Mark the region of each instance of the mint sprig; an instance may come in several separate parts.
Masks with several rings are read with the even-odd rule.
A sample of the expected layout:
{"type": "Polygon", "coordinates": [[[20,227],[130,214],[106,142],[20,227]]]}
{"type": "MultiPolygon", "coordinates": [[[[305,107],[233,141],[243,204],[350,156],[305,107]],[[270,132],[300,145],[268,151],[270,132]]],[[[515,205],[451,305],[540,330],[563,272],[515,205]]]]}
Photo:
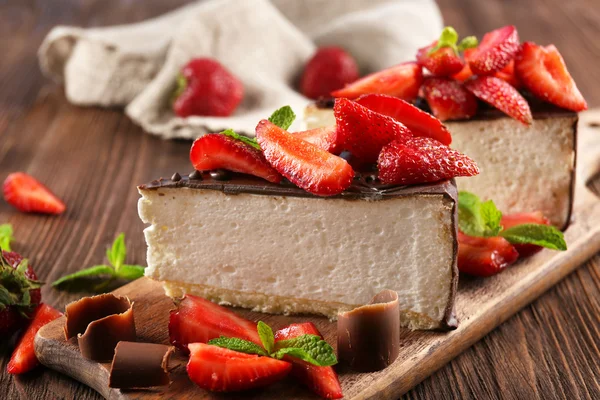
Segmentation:
{"type": "Polygon", "coordinates": [[[144,267],[137,265],[130,265],[125,263],[127,252],[124,233],[121,233],[114,241],[111,247],[107,250],[106,255],[109,265],[96,265],[65,276],[51,283],[53,287],[60,287],[69,282],[87,278],[94,278],[101,277],[108,279],[99,285],[94,286],[93,290],[99,291],[108,286],[113,281],[117,279],[130,280],[134,280],[143,276],[144,272],[144,267]]]}
{"type": "Polygon", "coordinates": [[[279,127],[284,130],[288,130],[296,118],[296,114],[295,114],[290,106],[286,105],[278,109],[270,116],[268,120],[279,127]]]}
{"type": "Polygon", "coordinates": [[[231,129],[227,129],[227,130],[220,132],[220,133],[233,139],[238,140],[258,150],[261,150],[260,146],[257,141],[256,138],[251,138],[246,136],[240,135],[231,129]]]}
{"type": "Polygon", "coordinates": [[[319,336],[307,334],[291,339],[275,342],[272,328],[265,323],[258,321],[257,328],[263,347],[252,342],[236,338],[230,338],[222,336],[208,341],[208,344],[213,345],[248,354],[256,354],[262,356],[267,356],[278,359],[282,359],[286,354],[295,357],[317,366],[329,366],[337,364],[337,359],[334,350],[326,341],[322,340],[319,336]]]}
{"type": "Polygon", "coordinates": [[[460,231],[469,236],[486,237],[490,237],[499,236],[503,237],[512,244],[532,244],[555,250],[567,251],[567,245],[562,232],[553,226],[542,224],[534,224],[530,223],[518,225],[505,229],[501,226],[502,213],[497,208],[491,199],[483,203],[479,197],[469,192],[459,191],[458,212],[458,222],[460,231]]]}
{"type": "Polygon", "coordinates": [[[11,241],[15,240],[14,239],[13,234],[13,230],[12,225],[8,224],[3,224],[1,225],[0,226],[0,250],[8,251],[12,251],[10,245],[11,241]]]}
{"type": "Polygon", "coordinates": [[[477,47],[478,43],[477,38],[473,36],[469,36],[462,39],[460,43],[458,43],[458,34],[453,27],[448,26],[443,29],[437,42],[435,46],[428,51],[428,56],[434,53],[438,50],[442,48],[448,47],[454,50],[455,54],[457,54],[469,48],[477,47]]]}

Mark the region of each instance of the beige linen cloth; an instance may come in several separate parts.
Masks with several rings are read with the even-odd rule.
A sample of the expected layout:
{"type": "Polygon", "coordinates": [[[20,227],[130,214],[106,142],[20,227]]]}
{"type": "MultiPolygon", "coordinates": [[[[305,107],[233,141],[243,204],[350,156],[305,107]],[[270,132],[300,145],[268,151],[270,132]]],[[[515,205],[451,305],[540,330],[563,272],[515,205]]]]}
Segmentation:
{"type": "MultiPolygon", "coordinates": [[[[195,138],[207,132],[216,132],[228,128],[253,135],[258,120],[269,116],[274,110],[284,105],[291,105],[300,117],[308,100],[295,90],[302,68],[318,46],[335,45],[343,47],[356,58],[363,72],[375,71],[414,58],[417,49],[435,39],[441,30],[442,22],[438,8],[431,0],[204,0],[192,3],[162,16],[138,24],[90,29],[61,26],[55,27],[46,37],[39,50],[39,63],[44,74],[56,81],[64,83],[67,99],[76,105],[124,106],[128,116],[148,132],[166,138],[195,138]],[[243,82],[245,89],[244,99],[232,117],[200,117],[178,118],[172,111],[170,102],[175,86],[176,75],[186,62],[195,57],[211,57],[217,59],[243,82]]],[[[303,129],[298,122],[292,128],[303,129]]]]}

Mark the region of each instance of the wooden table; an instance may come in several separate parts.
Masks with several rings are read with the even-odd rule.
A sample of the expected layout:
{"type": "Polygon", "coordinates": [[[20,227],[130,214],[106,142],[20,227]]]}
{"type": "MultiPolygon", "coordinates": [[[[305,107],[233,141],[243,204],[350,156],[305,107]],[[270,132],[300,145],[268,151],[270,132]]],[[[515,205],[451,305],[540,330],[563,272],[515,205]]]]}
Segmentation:
{"type": "MultiPolygon", "coordinates": [[[[145,260],[145,245],[136,207],[138,196],[135,185],[175,171],[190,172],[187,157],[189,142],[166,142],[146,135],[118,110],[74,107],[66,101],[62,89],[42,77],[37,64],[36,51],[46,33],[56,24],[96,26],[135,22],[163,13],[187,1],[63,0],[7,0],[0,2],[0,179],[17,170],[27,171],[48,184],[68,204],[68,211],[61,218],[21,214],[0,200],[0,223],[13,223],[17,240],[13,247],[30,258],[41,279],[50,282],[69,272],[103,262],[105,249],[118,233],[126,232],[129,262],[143,264],[145,260]]],[[[488,398],[543,399],[564,398],[600,399],[600,259],[597,255],[553,289],[406,395],[409,399],[488,398]]],[[[481,35],[490,29],[511,23],[516,25],[522,38],[543,44],[556,43],[590,106],[600,107],[600,8],[597,0],[546,0],[516,1],[442,0],[440,5],[446,21],[461,33],[481,35]]],[[[11,399],[99,399],[95,391],[52,371],[41,369],[25,377],[15,378],[4,372],[9,352],[7,343],[1,343],[0,397],[11,399]]],[[[82,295],[56,291],[45,285],[42,292],[45,301],[59,308],[82,295]]],[[[600,178],[595,187],[600,191],[600,178]]]]}

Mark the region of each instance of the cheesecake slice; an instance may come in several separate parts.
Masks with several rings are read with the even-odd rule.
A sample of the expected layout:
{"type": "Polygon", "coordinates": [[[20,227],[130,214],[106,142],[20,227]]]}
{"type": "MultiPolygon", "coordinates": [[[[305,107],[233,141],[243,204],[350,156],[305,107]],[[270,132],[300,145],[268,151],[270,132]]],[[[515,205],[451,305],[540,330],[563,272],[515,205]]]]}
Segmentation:
{"type": "Polygon", "coordinates": [[[138,187],[141,197],[138,208],[142,221],[150,225],[144,231],[148,247],[146,276],[162,282],[168,295],[175,298],[187,293],[198,295],[219,303],[271,313],[309,313],[323,315],[333,319],[341,312],[366,304],[383,289],[398,291],[402,325],[414,329],[450,328],[456,325],[453,311],[458,275],[456,263],[457,245],[457,191],[453,181],[413,186],[384,186],[373,175],[358,175],[350,187],[340,195],[328,198],[317,197],[289,184],[273,184],[257,178],[239,175],[230,180],[216,180],[208,173],[195,173],[177,180],[162,179],[138,187]]]}
{"type": "MultiPolygon", "coordinates": [[[[485,200],[492,199],[501,211],[505,213],[540,211],[558,228],[565,229],[569,223],[573,199],[576,142],[578,117],[577,113],[537,102],[530,102],[534,120],[531,126],[527,127],[497,110],[488,108],[479,111],[477,115],[470,120],[445,122],[452,135],[452,147],[462,152],[475,160],[481,172],[477,177],[457,178],[458,189],[473,192],[485,200]]],[[[325,101],[308,106],[305,112],[305,121],[308,129],[336,125],[332,109],[333,101],[325,101]]]]}

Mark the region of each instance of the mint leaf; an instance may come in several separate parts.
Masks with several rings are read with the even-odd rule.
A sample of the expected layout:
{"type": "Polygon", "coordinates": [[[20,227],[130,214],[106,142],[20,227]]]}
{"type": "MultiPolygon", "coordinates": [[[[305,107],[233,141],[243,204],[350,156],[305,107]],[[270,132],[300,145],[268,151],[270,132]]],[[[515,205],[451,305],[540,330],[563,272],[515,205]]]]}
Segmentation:
{"type": "Polygon", "coordinates": [[[252,138],[245,136],[237,134],[236,132],[231,129],[228,129],[219,133],[229,137],[240,141],[258,150],[261,150],[260,146],[257,141],[256,138],[252,138]]]}
{"type": "Polygon", "coordinates": [[[105,265],[98,265],[85,269],[81,270],[71,274],[65,276],[53,282],[52,285],[54,287],[59,286],[69,281],[83,278],[92,277],[102,276],[107,275],[113,278],[116,274],[115,270],[111,266],[105,265]]]}
{"type": "Polygon", "coordinates": [[[286,354],[293,355],[303,359],[303,360],[318,366],[330,366],[336,364],[337,360],[333,348],[325,341],[316,335],[306,334],[295,338],[279,341],[275,343],[275,352],[272,356],[280,359],[286,354]],[[288,350],[291,348],[300,349],[302,352],[295,350],[288,350]]]}
{"type": "Polygon", "coordinates": [[[112,246],[107,253],[107,257],[111,265],[118,271],[121,267],[125,260],[126,256],[126,247],[124,239],[124,233],[121,233],[114,241],[112,246]]]}
{"type": "Polygon", "coordinates": [[[521,225],[514,226],[501,232],[500,235],[513,244],[533,244],[551,249],[564,251],[568,249],[562,232],[553,226],[538,224],[523,224],[521,225]]]}
{"type": "Polygon", "coordinates": [[[275,111],[270,117],[269,121],[284,130],[287,130],[292,124],[296,117],[295,113],[293,111],[290,106],[284,106],[275,111]]]}
{"type": "Polygon", "coordinates": [[[264,347],[269,354],[273,352],[275,345],[275,341],[273,331],[270,326],[260,320],[257,325],[258,334],[264,347]]]}
{"type": "Polygon", "coordinates": [[[502,216],[501,212],[497,209],[494,203],[490,200],[483,202],[474,194],[464,191],[460,191],[458,205],[459,228],[464,233],[471,236],[489,237],[498,235],[501,229],[500,221],[502,216]]]}
{"type": "Polygon", "coordinates": [[[124,264],[116,274],[116,277],[127,280],[134,280],[139,278],[143,276],[145,271],[144,267],[137,265],[130,265],[124,264]]]}
{"type": "Polygon", "coordinates": [[[462,52],[463,51],[467,49],[474,48],[478,46],[478,41],[476,37],[474,36],[469,36],[464,38],[463,38],[459,44],[458,45],[458,51],[462,52]]]}
{"type": "Polygon", "coordinates": [[[13,236],[13,230],[11,225],[9,224],[4,224],[0,225],[0,250],[8,251],[12,251],[10,245],[11,241],[14,239],[13,236]]]}
{"type": "Polygon", "coordinates": [[[263,356],[267,356],[268,355],[266,351],[255,343],[237,338],[232,338],[221,336],[221,337],[209,340],[208,344],[248,354],[255,354],[263,356]]]}

